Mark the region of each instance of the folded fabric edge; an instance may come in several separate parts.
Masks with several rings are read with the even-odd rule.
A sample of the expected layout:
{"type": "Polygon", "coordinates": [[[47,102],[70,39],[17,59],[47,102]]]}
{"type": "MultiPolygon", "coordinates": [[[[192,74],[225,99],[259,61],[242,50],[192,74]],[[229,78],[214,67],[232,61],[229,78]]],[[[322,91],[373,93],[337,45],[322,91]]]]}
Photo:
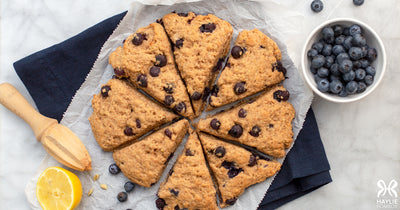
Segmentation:
{"type": "MultiPolygon", "coordinates": [[[[21,59],[13,63],[14,68],[17,74],[26,87],[33,99],[40,113],[44,115],[61,121],[64,112],[66,111],[70,101],[75,93],[79,88],[76,83],[82,83],[84,78],[83,77],[81,82],[79,79],[72,84],[68,79],[64,79],[62,75],[63,72],[59,69],[52,69],[51,61],[46,61],[47,58],[61,62],[63,62],[55,58],[65,58],[65,51],[71,50],[71,46],[76,46],[78,42],[83,42],[96,34],[100,30],[104,30],[104,25],[115,25],[116,20],[118,23],[124,17],[127,12],[126,11],[106,19],[96,24],[74,36],[64,41],[37,52],[21,59]],[[38,77],[37,71],[45,72],[38,77]],[[53,81],[49,85],[48,81],[53,81]],[[51,89],[47,87],[51,85],[51,89]]],[[[77,55],[76,59],[64,61],[65,65],[55,65],[59,67],[68,66],[79,63],[79,64],[83,63],[91,66],[88,68],[77,68],[83,71],[78,74],[81,75],[86,75],[93,65],[94,61],[80,62],[81,57],[87,57],[88,52],[84,50],[82,53],[77,55]],[[83,53],[87,53],[83,56],[79,56],[83,53]]],[[[94,43],[98,41],[104,43],[109,36],[108,31],[104,31],[104,36],[92,42],[94,43]]],[[[66,56],[72,56],[71,51],[70,53],[66,56]]],[[[97,57],[98,51],[96,54],[96,59],[97,57]]],[[[100,52],[100,46],[98,50],[100,52]]]]}
{"type": "Polygon", "coordinates": [[[320,173],[301,178],[295,179],[289,184],[277,189],[271,191],[267,193],[265,198],[258,208],[258,210],[264,210],[275,209],[293,200],[309,193],[333,181],[332,180],[329,171],[325,171],[320,173]]]}

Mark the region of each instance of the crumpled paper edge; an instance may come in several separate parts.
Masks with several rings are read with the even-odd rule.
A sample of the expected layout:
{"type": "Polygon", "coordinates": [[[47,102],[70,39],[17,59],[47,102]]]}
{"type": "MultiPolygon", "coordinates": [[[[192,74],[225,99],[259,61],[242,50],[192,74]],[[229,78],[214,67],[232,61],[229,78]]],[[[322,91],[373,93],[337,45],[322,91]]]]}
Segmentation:
{"type": "MultiPolygon", "coordinates": [[[[312,93],[305,84],[299,72],[289,56],[286,46],[276,37],[281,37],[280,32],[275,29],[271,20],[265,13],[268,9],[255,2],[231,1],[224,3],[224,6],[235,4],[250,6],[258,5],[257,12],[251,15],[257,16],[261,20],[265,20],[265,26],[268,30],[258,28],[272,38],[278,45],[282,53],[282,62],[288,70],[287,79],[283,84],[290,91],[291,95],[290,101],[294,106],[296,110],[296,116],[293,122],[294,138],[295,140],[302,127],[307,112],[312,102],[312,93]],[[304,94],[302,99],[298,98],[301,91],[304,94]],[[290,87],[294,84],[298,85],[295,87],[290,87]],[[293,80],[299,83],[292,83],[293,80]],[[302,103],[295,103],[302,101],[302,103]]],[[[86,113],[90,112],[91,107],[87,107],[88,101],[90,102],[93,94],[98,93],[95,91],[90,95],[84,92],[85,89],[95,86],[97,91],[104,82],[98,81],[107,81],[112,76],[112,71],[106,70],[104,74],[100,75],[96,75],[94,69],[99,68],[99,56],[85,81],[75,95],[70,105],[67,110],[61,123],[69,127],[82,139],[92,139],[98,148],[92,134],[84,134],[80,133],[78,128],[82,125],[88,124],[87,120],[80,120],[78,115],[82,116],[82,114],[71,111],[72,109],[85,107],[82,111],[86,113]],[[86,95],[87,100],[83,102],[76,98],[82,98],[82,95],[86,95]]],[[[117,43],[116,37],[126,37],[137,29],[150,23],[150,22],[141,21],[141,17],[137,16],[147,5],[140,3],[133,3],[131,8],[120,24],[106,42],[102,48],[99,55],[112,53],[111,52],[122,43],[117,43]],[[129,17],[133,18],[133,22],[128,31],[122,30],[120,26],[127,22],[129,17]]],[[[265,193],[275,177],[275,175],[262,183],[251,186],[241,195],[235,205],[225,209],[256,209],[264,196],[265,193]],[[264,193],[253,193],[255,191],[264,193]]],[[[26,192],[27,198],[33,209],[40,209],[36,198],[33,193],[35,188],[36,182],[40,172],[49,166],[61,165],[48,155],[47,155],[40,166],[38,174],[29,182],[26,188],[26,192]]],[[[81,178],[82,183],[89,183],[92,187],[95,183],[92,180],[94,169],[90,172],[84,172],[72,171],[81,178]]],[[[171,1],[163,2],[163,4],[171,6],[170,10],[187,11],[181,9],[194,5],[181,3],[185,1],[175,1],[171,1]]],[[[250,29],[255,28],[250,24],[246,27],[236,28],[232,21],[228,20],[217,12],[213,12],[218,16],[232,23],[235,31],[232,42],[234,41],[239,29],[250,29]]],[[[168,170],[182,149],[185,142],[183,142],[164,172],[168,170]]],[[[85,198],[85,193],[89,190],[84,188],[82,202],[78,209],[87,209],[85,198]]],[[[113,200],[116,194],[109,190],[108,193],[104,193],[103,197],[113,200]]],[[[158,189],[160,182],[164,180],[166,175],[164,174],[160,181],[152,189],[158,189]]],[[[207,2],[189,1],[195,4],[211,4],[207,2]]],[[[276,3],[267,1],[269,5],[273,3],[275,7],[280,7],[276,3]]],[[[107,157],[113,161],[110,154],[103,154],[107,157]]],[[[163,14],[154,15],[161,18],[163,14]]],[[[201,13],[205,13],[199,5],[201,13]]],[[[284,158],[277,160],[282,163],[284,158]]],[[[103,172],[103,176],[104,174],[107,180],[107,174],[103,172]]],[[[95,204],[92,208],[99,208],[95,204]]],[[[94,201],[101,201],[101,199],[95,199],[94,201]]],[[[123,207],[119,203],[117,207],[123,207]]],[[[264,1],[264,5],[268,4],[264,1]]],[[[143,189],[148,191],[151,189],[143,189]]],[[[95,151],[102,153],[102,151],[95,151]]],[[[118,187],[122,190],[124,188],[118,187]]],[[[142,208],[146,206],[139,206],[142,208]]],[[[152,1],[153,3],[158,1],[152,1]]]]}

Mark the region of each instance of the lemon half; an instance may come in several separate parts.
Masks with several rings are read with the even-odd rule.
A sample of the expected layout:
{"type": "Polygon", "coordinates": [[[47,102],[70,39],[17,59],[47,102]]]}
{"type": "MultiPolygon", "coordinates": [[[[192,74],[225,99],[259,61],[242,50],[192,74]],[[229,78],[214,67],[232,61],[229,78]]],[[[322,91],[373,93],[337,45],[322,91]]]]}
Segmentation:
{"type": "Polygon", "coordinates": [[[49,167],[41,173],[36,186],[36,195],[39,202],[41,206],[44,210],[71,210],[78,206],[81,200],[82,194],[82,187],[81,183],[79,179],[76,175],[69,171],[60,167],[49,167]]]}

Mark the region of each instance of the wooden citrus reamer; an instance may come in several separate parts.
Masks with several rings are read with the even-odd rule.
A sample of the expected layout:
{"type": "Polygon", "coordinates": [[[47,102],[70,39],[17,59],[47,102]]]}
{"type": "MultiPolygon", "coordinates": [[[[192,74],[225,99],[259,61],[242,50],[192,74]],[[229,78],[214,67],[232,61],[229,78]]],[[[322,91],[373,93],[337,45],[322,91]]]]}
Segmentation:
{"type": "Polygon", "coordinates": [[[35,110],[14,86],[8,83],[0,84],[0,103],[4,105],[8,109],[20,117],[28,123],[32,129],[37,140],[41,142],[46,151],[58,161],[66,166],[79,171],[91,170],[91,159],[84,145],[78,137],[68,128],[58,123],[56,119],[49,118],[42,115],[35,110]]]}

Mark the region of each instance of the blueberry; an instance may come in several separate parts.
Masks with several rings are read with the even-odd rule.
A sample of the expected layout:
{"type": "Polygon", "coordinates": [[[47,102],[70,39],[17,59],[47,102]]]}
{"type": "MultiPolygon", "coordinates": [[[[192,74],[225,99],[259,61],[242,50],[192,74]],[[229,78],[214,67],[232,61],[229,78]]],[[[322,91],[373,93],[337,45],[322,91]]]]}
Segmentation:
{"type": "Polygon", "coordinates": [[[323,67],[322,67],[318,69],[317,74],[319,77],[324,78],[329,76],[329,70],[327,68],[323,67]]]}
{"type": "Polygon", "coordinates": [[[319,68],[323,66],[325,62],[325,57],[321,55],[319,55],[315,56],[312,60],[311,65],[312,68],[319,68]]]}
{"type": "Polygon", "coordinates": [[[310,49],[307,53],[307,56],[311,58],[311,59],[317,55],[318,55],[318,51],[314,49],[310,49]]]}
{"type": "Polygon", "coordinates": [[[328,92],[329,88],[330,84],[329,86],[329,81],[326,79],[322,79],[317,82],[317,87],[319,91],[324,92],[322,93],[328,92]]]}
{"type": "Polygon", "coordinates": [[[110,173],[115,175],[119,173],[121,171],[119,167],[114,163],[109,166],[109,171],[110,173]]]}
{"type": "Polygon", "coordinates": [[[347,36],[341,35],[335,38],[335,44],[338,45],[342,45],[343,44],[346,37],[347,36]]]}
{"type": "Polygon", "coordinates": [[[317,42],[312,45],[312,49],[318,50],[317,51],[319,54],[322,50],[324,45],[323,42],[319,41],[320,42],[317,42]]]}
{"type": "Polygon", "coordinates": [[[351,35],[349,33],[349,27],[345,27],[343,30],[343,35],[347,36],[351,35]]]}
{"type": "Polygon", "coordinates": [[[332,45],[328,44],[325,44],[321,53],[322,55],[327,56],[331,55],[332,51],[332,45]]]}
{"type": "Polygon", "coordinates": [[[365,59],[361,59],[360,61],[361,65],[361,68],[366,68],[370,65],[369,61],[365,59]]]}
{"type": "Polygon", "coordinates": [[[352,62],[350,60],[346,59],[344,60],[340,63],[339,64],[339,71],[344,74],[350,72],[352,69],[352,62]]]}
{"type": "Polygon", "coordinates": [[[335,45],[334,45],[332,49],[332,53],[337,56],[338,55],[341,53],[344,53],[345,51],[344,47],[341,45],[337,45],[339,44],[335,45]]]}
{"type": "Polygon", "coordinates": [[[364,82],[358,82],[358,84],[357,93],[361,93],[365,91],[367,86],[366,85],[364,82]]]}
{"type": "Polygon", "coordinates": [[[354,80],[356,76],[355,72],[352,70],[351,70],[347,73],[343,74],[343,75],[342,77],[345,82],[349,82],[354,80]]]}
{"type": "Polygon", "coordinates": [[[121,202],[125,202],[126,201],[128,196],[126,192],[120,192],[119,194],[118,192],[117,199],[121,202]]]}
{"type": "Polygon", "coordinates": [[[329,81],[338,80],[342,79],[338,76],[334,75],[331,74],[329,77],[329,81]]]}
{"type": "Polygon", "coordinates": [[[334,25],[333,28],[334,32],[334,36],[336,37],[340,36],[343,32],[343,27],[340,25],[334,25]]]}
{"type": "Polygon", "coordinates": [[[340,65],[340,62],[341,64],[344,60],[349,59],[350,59],[349,55],[348,54],[344,52],[345,53],[342,53],[338,54],[336,58],[336,62],[340,65]]]}
{"type": "Polygon", "coordinates": [[[348,50],[350,51],[348,52],[351,59],[354,60],[358,60],[362,58],[362,52],[361,48],[357,47],[352,47],[348,50]]]}
{"type": "Polygon", "coordinates": [[[366,57],[368,61],[372,62],[376,59],[377,55],[377,52],[375,48],[368,48],[368,49],[366,57]]]}
{"type": "Polygon", "coordinates": [[[361,47],[366,45],[366,40],[363,35],[359,34],[355,34],[353,37],[352,43],[354,46],[358,46],[361,47]]]}
{"type": "Polygon", "coordinates": [[[352,43],[353,37],[349,36],[347,36],[344,41],[343,44],[344,48],[347,50],[351,48],[352,47],[352,43]]]}
{"type": "Polygon", "coordinates": [[[360,60],[355,60],[357,61],[353,61],[353,69],[356,69],[361,68],[361,64],[360,60]]]}
{"type": "Polygon", "coordinates": [[[364,0],[353,0],[353,4],[357,6],[359,6],[363,4],[364,2],[364,0]]]}
{"type": "Polygon", "coordinates": [[[343,87],[342,91],[337,95],[341,97],[346,97],[348,94],[345,87],[344,89],[343,87]]]}
{"type": "Polygon", "coordinates": [[[329,88],[330,92],[334,94],[338,94],[342,91],[343,87],[343,84],[338,80],[334,80],[330,83],[329,88]]]}
{"type": "Polygon", "coordinates": [[[368,75],[375,76],[376,72],[375,68],[371,66],[367,66],[365,69],[365,70],[368,75]]]}
{"type": "Polygon", "coordinates": [[[357,69],[355,72],[355,79],[359,81],[361,81],[365,78],[366,74],[365,70],[360,68],[361,69],[357,69]]]}
{"type": "Polygon", "coordinates": [[[347,93],[350,94],[355,94],[357,91],[358,87],[358,83],[354,81],[349,81],[351,82],[347,83],[346,88],[345,88],[347,93]]]}
{"type": "Polygon", "coordinates": [[[325,43],[333,43],[334,39],[334,32],[332,28],[330,27],[324,27],[322,30],[322,35],[323,39],[327,42],[325,43]]]}
{"type": "Polygon", "coordinates": [[[317,84],[320,80],[325,79],[320,77],[319,77],[316,73],[314,76],[315,83],[316,82],[317,84]]]}
{"type": "Polygon", "coordinates": [[[370,75],[366,75],[364,79],[365,84],[368,86],[372,84],[374,80],[374,77],[370,75]]]}
{"type": "Polygon", "coordinates": [[[317,68],[310,68],[310,71],[314,74],[316,74],[318,70],[317,68]]]}
{"type": "Polygon", "coordinates": [[[331,67],[335,60],[335,56],[331,55],[332,56],[327,56],[325,59],[324,67],[328,68],[329,69],[331,67]]]}
{"type": "Polygon", "coordinates": [[[334,63],[330,68],[330,72],[332,75],[339,76],[341,74],[339,70],[339,65],[336,63],[334,63]]]}
{"type": "Polygon", "coordinates": [[[312,4],[311,2],[311,7],[312,11],[317,12],[317,13],[321,11],[322,11],[324,6],[322,1],[318,0],[313,0],[312,4]]]}
{"type": "Polygon", "coordinates": [[[363,45],[365,46],[361,46],[362,54],[362,56],[363,58],[367,56],[369,46],[368,48],[368,45],[363,45]]]}
{"type": "Polygon", "coordinates": [[[126,192],[130,192],[133,191],[134,187],[135,189],[135,184],[133,182],[129,181],[124,184],[124,188],[126,192]]]}
{"type": "Polygon", "coordinates": [[[355,24],[354,24],[350,26],[349,29],[349,35],[354,36],[356,34],[361,34],[361,27],[359,25],[355,24]]]}

